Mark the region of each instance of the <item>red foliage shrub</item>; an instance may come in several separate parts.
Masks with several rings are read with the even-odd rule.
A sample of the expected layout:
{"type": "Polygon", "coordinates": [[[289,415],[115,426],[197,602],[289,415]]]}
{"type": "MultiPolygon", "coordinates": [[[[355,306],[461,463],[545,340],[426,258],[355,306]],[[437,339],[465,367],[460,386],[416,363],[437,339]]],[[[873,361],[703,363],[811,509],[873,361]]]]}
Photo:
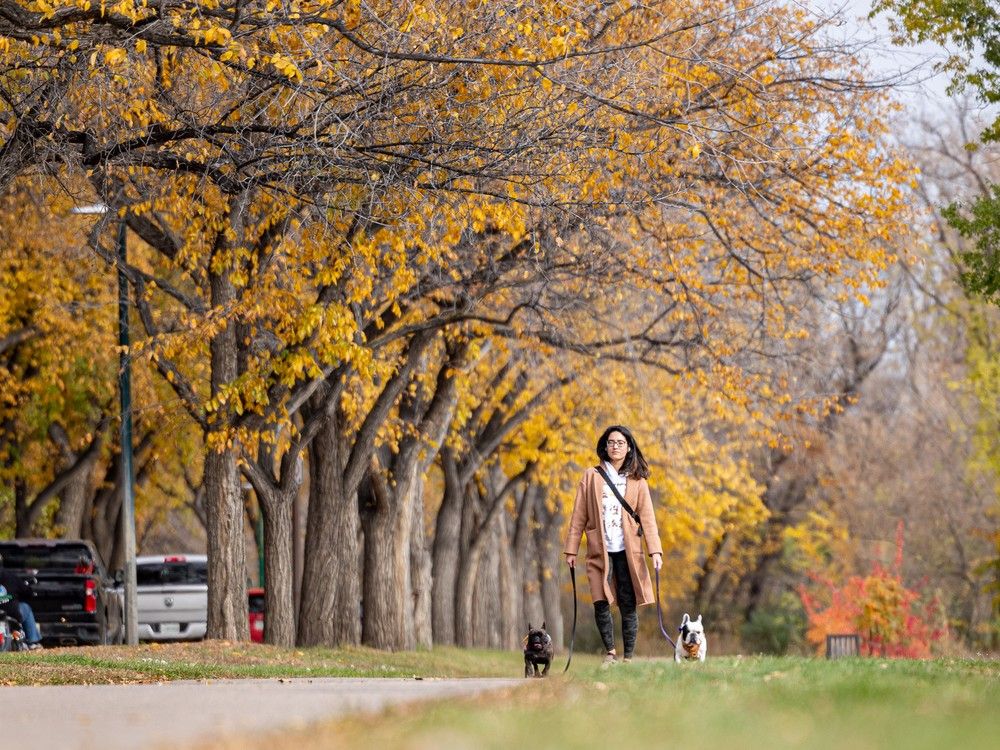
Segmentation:
{"type": "Polygon", "coordinates": [[[876,563],[867,577],[853,576],[841,585],[820,576],[812,576],[813,587],[799,587],[799,594],[808,619],[807,639],[816,645],[822,654],[827,634],[856,633],[860,634],[862,654],[885,657],[922,658],[930,656],[931,644],[944,637],[946,630],[934,624],[942,621],[940,603],[935,596],[922,603],[921,593],[906,588],[902,580],[903,526],[901,521],[897,529],[896,552],[893,572],[876,563]]]}

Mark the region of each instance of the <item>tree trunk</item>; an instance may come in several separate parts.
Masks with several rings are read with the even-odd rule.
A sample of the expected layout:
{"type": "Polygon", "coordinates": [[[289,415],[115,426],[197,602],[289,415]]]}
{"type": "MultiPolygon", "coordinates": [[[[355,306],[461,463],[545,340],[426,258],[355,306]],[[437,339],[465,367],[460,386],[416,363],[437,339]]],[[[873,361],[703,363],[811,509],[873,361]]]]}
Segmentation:
{"type": "Polygon", "coordinates": [[[790,462],[783,464],[790,471],[777,482],[778,475],[774,475],[770,481],[764,496],[764,504],[770,512],[759,531],[759,539],[754,541],[756,556],[751,567],[743,577],[737,591],[738,601],[742,606],[744,622],[749,622],[757,611],[768,603],[768,596],[774,587],[773,572],[783,553],[782,538],[785,530],[796,522],[797,513],[809,508],[813,489],[817,483],[815,468],[806,465],[805,470],[796,471],[798,462],[790,462]]]}
{"type": "Polygon", "coordinates": [[[455,602],[461,546],[460,542],[462,515],[462,488],[459,481],[458,470],[453,452],[445,446],[440,452],[445,480],[444,496],[437,515],[432,554],[433,561],[432,582],[432,623],[434,644],[453,645],[456,641],[456,613],[455,602]]]}
{"type": "Polygon", "coordinates": [[[388,512],[372,512],[361,515],[364,535],[363,609],[362,642],[375,648],[390,650],[403,650],[407,646],[404,609],[409,607],[410,603],[405,586],[404,566],[408,563],[409,545],[402,542],[403,535],[398,527],[398,517],[388,512]]]}
{"type": "Polygon", "coordinates": [[[14,506],[15,528],[15,538],[27,538],[32,536],[29,514],[30,508],[28,502],[28,493],[27,484],[21,479],[14,480],[14,506]]]}
{"type": "Polygon", "coordinates": [[[520,643],[528,624],[539,625],[545,620],[539,594],[536,547],[532,531],[535,520],[535,512],[534,508],[539,491],[538,486],[531,481],[524,488],[520,494],[517,505],[517,514],[513,525],[514,529],[510,562],[514,592],[511,600],[516,604],[512,610],[515,648],[520,643]]]}
{"type": "Polygon", "coordinates": [[[725,576],[732,551],[739,543],[736,532],[724,532],[706,553],[700,574],[697,575],[695,588],[690,597],[696,611],[710,618],[715,610],[714,605],[717,593],[725,576]]]}
{"type": "MultiPolygon", "coordinates": [[[[565,630],[562,606],[561,585],[568,575],[562,554],[562,517],[557,509],[551,509],[547,506],[544,488],[535,499],[535,514],[538,522],[535,526],[534,536],[538,554],[539,582],[547,630],[556,644],[565,644],[565,630]]],[[[586,586],[585,566],[579,566],[578,571],[578,586],[586,586]]]]}
{"type": "Polygon", "coordinates": [[[515,564],[514,559],[516,553],[513,549],[508,528],[510,521],[505,514],[498,523],[498,547],[497,551],[498,575],[498,594],[500,637],[500,649],[517,649],[520,638],[518,632],[523,609],[522,588],[519,577],[520,566],[515,564]]]}
{"type": "Polygon", "coordinates": [[[207,637],[235,641],[249,640],[245,548],[244,542],[241,478],[233,450],[219,452],[209,449],[205,459],[204,481],[206,489],[208,573],[208,626],[207,637]]]}
{"type": "Polygon", "coordinates": [[[472,546],[463,558],[462,563],[457,573],[454,597],[455,617],[454,623],[455,643],[463,647],[471,647],[476,645],[473,618],[473,604],[480,559],[482,555],[482,544],[472,546]]]}
{"type": "MultiPolygon", "coordinates": [[[[222,425],[216,425],[208,429],[205,445],[204,483],[206,487],[209,593],[207,637],[237,641],[249,640],[245,542],[243,530],[242,481],[236,459],[239,448],[232,439],[218,432],[222,425]]],[[[234,325],[227,325],[210,340],[211,382],[211,397],[216,397],[238,376],[236,331],[234,325]]],[[[210,275],[211,301],[214,311],[225,312],[236,300],[236,291],[227,270],[210,275]]],[[[227,414],[223,409],[220,418],[227,414]]]]}
{"type": "Polygon", "coordinates": [[[297,484],[288,495],[275,491],[258,491],[264,526],[265,600],[265,643],[288,647],[294,646],[295,634],[292,537],[293,527],[292,517],[293,511],[292,505],[298,488],[297,484]]]}
{"type": "Polygon", "coordinates": [[[413,485],[410,502],[411,506],[410,575],[412,598],[413,624],[413,634],[414,642],[417,647],[430,648],[433,642],[432,633],[432,582],[431,557],[428,546],[424,524],[423,499],[424,483],[422,477],[417,477],[413,485]]]}
{"type": "Polygon", "coordinates": [[[475,576],[474,596],[471,603],[471,625],[472,637],[469,645],[496,649],[502,648],[500,593],[500,578],[498,574],[499,562],[499,537],[497,524],[492,524],[490,528],[484,531],[485,540],[475,576]]]}
{"type": "Polygon", "coordinates": [[[120,544],[120,529],[121,505],[123,501],[123,489],[121,483],[121,452],[115,452],[104,473],[105,487],[95,494],[88,503],[88,508],[83,520],[83,537],[93,541],[98,554],[109,570],[115,570],[122,567],[124,554],[120,544]]]}
{"type": "Polygon", "coordinates": [[[61,465],[49,483],[40,489],[31,497],[28,483],[20,479],[14,482],[15,538],[39,536],[39,525],[53,501],[58,500],[55,515],[52,519],[52,530],[63,538],[79,538],[90,487],[93,468],[99,457],[108,420],[103,416],[99,424],[94,426],[95,435],[89,439],[87,447],[81,451],[74,451],[62,425],[54,422],[49,427],[48,433],[51,444],[58,448],[62,456],[61,465]]]}
{"type": "Polygon", "coordinates": [[[343,488],[342,471],[336,427],[331,421],[319,431],[310,446],[310,496],[306,526],[306,537],[298,643],[304,646],[358,644],[361,640],[361,587],[358,572],[360,553],[359,539],[360,521],[356,495],[346,496],[343,488]]]}
{"type": "Polygon", "coordinates": [[[542,622],[546,623],[548,629],[554,640],[558,644],[552,631],[548,626],[542,595],[542,584],[544,569],[533,535],[528,545],[528,559],[523,570],[523,579],[522,593],[523,609],[521,627],[525,629],[528,623],[535,625],[542,622]]]}
{"type": "Polygon", "coordinates": [[[55,524],[58,528],[61,538],[81,538],[83,531],[83,522],[90,492],[93,467],[97,457],[90,461],[86,469],[82,471],[66,486],[61,495],[58,509],[55,516],[55,524]]]}
{"type": "Polygon", "coordinates": [[[489,606],[488,597],[500,595],[495,585],[497,578],[496,570],[487,566],[490,574],[484,578],[480,577],[481,564],[493,546],[493,523],[488,526],[479,528],[462,559],[458,572],[455,591],[455,628],[456,644],[463,647],[490,646],[490,638],[486,631],[489,627],[489,615],[486,610],[489,606]]]}
{"type": "Polygon", "coordinates": [[[418,544],[422,548],[423,531],[416,518],[416,493],[420,483],[416,475],[416,462],[402,461],[397,457],[396,463],[403,463],[400,474],[391,474],[383,485],[384,491],[391,499],[388,507],[395,508],[394,515],[398,517],[395,525],[397,536],[396,544],[400,547],[396,577],[401,583],[401,589],[404,642],[404,649],[414,649],[417,644],[415,628],[415,619],[417,600],[417,592],[414,587],[414,581],[412,564],[414,560],[414,545],[418,544]],[[420,535],[415,539],[413,533],[415,527],[420,535]]]}
{"type": "MultiPolygon", "coordinates": [[[[408,471],[399,471],[391,482],[375,454],[377,429],[389,416],[392,408],[408,383],[425,350],[437,335],[437,331],[429,330],[415,334],[409,344],[405,363],[387,382],[359,428],[350,428],[336,420],[329,425],[336,435],[337,448],[343,447],[345,459],[337,463],[342,498],[357,494],[365,540],[363,561],[362,595],[363,604],[362,639],[367,644],[386,649],[401,649],[413,646],[413,610],[409,600],[410,504],[406,502],[406,483],[402,478],[408,471]]],[[[407,467],[415,462],[405,461],[407,467]]]]}
{"type": "Polygon", "coordinates": [[[296,624],[296,629],[293,629],[293,642],[297,631],[297,624],[301,609],[301,590],[304,561],[304,518],[308,511],[308,486],[303,487],[300,481],[291,499],[292,511],[292,532],[294,620],[296,624]]]}

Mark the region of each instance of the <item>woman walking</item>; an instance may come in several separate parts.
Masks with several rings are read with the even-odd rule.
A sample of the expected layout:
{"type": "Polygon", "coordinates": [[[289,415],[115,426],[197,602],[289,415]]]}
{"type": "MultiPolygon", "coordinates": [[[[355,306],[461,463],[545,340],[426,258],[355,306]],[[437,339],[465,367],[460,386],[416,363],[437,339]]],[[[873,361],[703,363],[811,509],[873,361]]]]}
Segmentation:
{"type": "Polygon", "coordinates": [[[579,484],[564,552],[569,566],[574,569],[582,534],[587,536],[586,570],[594,604],[596,622],[606,651],[603,667],[614,664],[617,660],[610,604],[617,603],[621,614],[624,648],[624,662],[630,662],[634,652],[638,628],[637,607],[654,603],[654,592],[642,550],[643,538],[656,570],[662,566],[662,551],[647,482],[649,468],[631,432],[623,426],[615,425],[605,430],[597,442],[598,467],[587,469],[579,484]]]}

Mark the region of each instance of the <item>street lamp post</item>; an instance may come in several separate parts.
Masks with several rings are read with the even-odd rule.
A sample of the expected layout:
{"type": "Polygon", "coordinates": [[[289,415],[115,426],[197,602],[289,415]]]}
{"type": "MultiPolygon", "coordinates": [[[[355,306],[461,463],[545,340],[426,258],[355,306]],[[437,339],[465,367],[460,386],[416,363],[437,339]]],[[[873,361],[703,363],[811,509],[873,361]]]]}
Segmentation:
{"type": "MultiPolygon", "coordinates": [[[[128,645],[138,645],[136,550],[133,454],[131,395],[131,365],[128,351],[130,344],[128,312],[129,308],[129,296],[128,281],[125,270],[127,260],[126,223],[123,217],[118,223],[117,243],[118,291],[119,375],[118,379],[121,418],[120,437],[122,455],[121,466],[121,480],[123,489],[122,516],[122,530],[125,561],[125,640],[128,645]]],[[[103,203],[71,209],[75,214],[106,214],[111,209],[103,203]]]]}

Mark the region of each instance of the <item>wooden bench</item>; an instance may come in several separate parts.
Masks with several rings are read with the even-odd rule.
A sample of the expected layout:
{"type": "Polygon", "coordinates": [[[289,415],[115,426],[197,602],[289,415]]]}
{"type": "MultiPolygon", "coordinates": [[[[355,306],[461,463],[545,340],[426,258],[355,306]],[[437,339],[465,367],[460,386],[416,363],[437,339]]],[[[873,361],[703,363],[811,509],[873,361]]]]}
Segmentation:
{"type": "Polygon", "coordinates": [[[826,636],[826,657],[829,659],[860,656],[860,638],[858,634],[834,634],[826,636]]]}

